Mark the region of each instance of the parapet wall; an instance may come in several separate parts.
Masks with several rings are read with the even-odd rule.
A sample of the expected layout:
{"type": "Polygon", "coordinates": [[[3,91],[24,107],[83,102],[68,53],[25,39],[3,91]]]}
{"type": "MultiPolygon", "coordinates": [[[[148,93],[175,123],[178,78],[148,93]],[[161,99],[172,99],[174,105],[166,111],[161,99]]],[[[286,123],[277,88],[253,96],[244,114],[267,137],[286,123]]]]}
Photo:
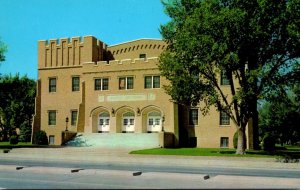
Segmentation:
{"type": "Polygon", "coordinates": [[[87,62],[83,63],[83,68],[84,72],[99,72],[116,71],[125,70],[144,69],[156,69],[158,68],[157,63],[158,65],[158,57],[150,57],[152,58],[142,59],[139,58],[135,59],[131,59],[115,60],[105,61],[91,62],[87,62]]]}
{"type": "Polygon", "coordinates": [[[107,47],[108,46],[101,41],[92,36],[86,36],[82,37],[74,37],[70,39],[68,38],[55,39],[47,40],[43,40],[38,42],[38,67],[39,69],[43,68],[62,67],[78,66],[85,62],[91,62],[102,61],[107,47]]]}

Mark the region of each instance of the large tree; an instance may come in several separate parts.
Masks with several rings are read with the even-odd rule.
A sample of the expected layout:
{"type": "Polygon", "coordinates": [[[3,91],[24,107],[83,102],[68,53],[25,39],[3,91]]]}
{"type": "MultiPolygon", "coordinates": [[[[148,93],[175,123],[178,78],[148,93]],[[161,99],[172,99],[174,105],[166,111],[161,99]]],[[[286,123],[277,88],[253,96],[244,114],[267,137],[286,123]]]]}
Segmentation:
{"type": "Polygon", "coordinates": [[[165,87],[167,92],[176,103],[187,105],[197,105],[200,101],[204,102],[202,109],[205,115],[212,105],[228,114],[236,126],[238,133],[238,141],[237,154],[244,154],[246,147],[246,138],[245,131],[248,122],[252,119],[254,126],[254,134],[257,138],[257,100],[262,98],[283,81],[282,78],[294,71],[293,67],[300,55],[300,0],[255,0],[251,1],[237,0],[170,0],[163,2],[165,10],[171,21],[161,27],[161,33],[168,46],[167,50],[161,54],[159,67],[163,75],[170,81],[170,85],[165,87]],[[229,87],[226,91],[220,84],[219,78],[222,73],[229,81],[229,87]]]}
{"type": "Polygon", "coordinates": [[[267,101],[262,103],[262,106],[259,110],[259,125],[260,137],[263,138],[266,134],[270,134],[279,140],[282,146],[285,144],[289,143],[293,144],[300,141],[300,125],[299,127],[300,119],[300,81],[290,86],[288,82],[287,85],[283,85],[281,89],[274,92],[267,97],[267,101]]]}
{"type": "Polygon", "coordinates": [[[16,128],[19,128],[21,133],[20,136],[20,141],[30,141],[31,137],[31,129],[32,117],[34,113],[35,93],[35,81],[25,76],[20,78],[19,75],[13,76],[9,75],[0,76],[0,100],[0,136],[5,142],[8,138],[16,128]]]}
{"type": "Polygon", "coordinates": [[[5,56],[4,53],[6,52],[7,48],[5,44],[1,41],[1,38],[0,41],[0,62],[4,61],[5,60],[5,56]]]}

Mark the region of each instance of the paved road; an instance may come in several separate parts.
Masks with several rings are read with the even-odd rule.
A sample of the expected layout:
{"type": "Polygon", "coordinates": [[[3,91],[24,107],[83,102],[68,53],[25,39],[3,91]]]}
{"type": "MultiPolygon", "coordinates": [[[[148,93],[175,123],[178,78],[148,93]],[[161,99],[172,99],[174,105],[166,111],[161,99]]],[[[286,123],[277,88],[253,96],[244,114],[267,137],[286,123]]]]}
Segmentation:
{"type": "Polygon", "coordinates": [[[139,175],[133,175],[138,171],[116,170],[107,170],[95,169],[75,170],[79,168],[43,167],[29,167],[16,170],[16,166],[11,165],[9,166],[0,166],[0,188],[6,188],[23,189],[27,188],[36,189],[83,189],[81,188],[90,189],[96,188],[99,189],[152,189],[157,188],[162,189],[166,188],[170,189],[215,188],[249,188],[291,188],[295,189],[300,187],[300,180],[293,178],[252,177],[224,175],[210,176],[208,179],[206,175],[200,174],[177,173],[155,172],[144,172],[139,175]]]}
{"type": "Polygon", "coordinates": [[[13,149],[9,154],[0,153],[0,188],[105,188],[213,188],[300,188],[300,163],[287,164],[275,162],[275,159],[257,158],[239,158],[215,157],[172,156],[131,155],[127,153],[131,150],[117,149],[73,148],[59,148],[55,149],[47,148],[41,149],[33,148],[25,149],[13,149]],[[142,176],[133,176],[132,174],[137,171],[142,171],[142,176]],[[74,169],[84,169],[74,173],[69,172],[74,169]],[[19,171],[15,168],[20,166],[25,167],[19,171]],[[203,180],[206,175],[210,176],[208,180],[203,180]]]}
{"type": "Polygon", "coordinates": [[[131,171],[154,172],[182,173],[199,174],[206,174],[211,176],[222,175],[254,176],[271,177],[292,178],[296,178],[300,179],[300,170],[290,169],[276,169],[268,168],[270,169],[262,168],[235,168],[225,167],[195,166],[169,165],[165,165],[145,163],[141,163],[137,164],[133,163],[119,163],[109,162],[101,163],[93,162],[95,163],[83,162],[75,162],[55,161],[33,160],[22,160],[0,159],[0,165],[14,165],[26,167],[32,167],[37,166],[50,167],[71,168],[92,169],[116,170],[131,171]]]}

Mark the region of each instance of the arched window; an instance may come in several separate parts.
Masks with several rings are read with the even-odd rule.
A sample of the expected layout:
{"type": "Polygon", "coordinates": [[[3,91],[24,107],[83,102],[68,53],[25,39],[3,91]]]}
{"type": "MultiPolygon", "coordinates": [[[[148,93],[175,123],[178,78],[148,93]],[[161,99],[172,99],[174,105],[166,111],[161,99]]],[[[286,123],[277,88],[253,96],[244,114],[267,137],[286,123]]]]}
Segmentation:
{"type": "Polygon", "coordinates": [[[135,116],[133,112],[127,112],[123,114],[123,117],[134,117],[135,116]]]}
{"type": "Polygon", "coordinates": [[[99,115],[99,117],[110,117],[109,113],[107,112],[101,112],[99,115]]]}

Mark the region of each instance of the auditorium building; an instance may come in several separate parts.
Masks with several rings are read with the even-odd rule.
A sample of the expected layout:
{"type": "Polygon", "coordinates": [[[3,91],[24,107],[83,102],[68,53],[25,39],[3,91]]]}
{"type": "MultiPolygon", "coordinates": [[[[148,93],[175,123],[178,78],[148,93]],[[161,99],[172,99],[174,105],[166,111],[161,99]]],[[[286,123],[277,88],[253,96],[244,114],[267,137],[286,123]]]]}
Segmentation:
{"type": "MultiPolygon", "coordinates": [[[[159,39],[141,39],[114,45],[108,45],[92,36],[77,37],[48,40],[42,40],[38,42],[38,74],[36,104],[36,108],[33,125],[33,137],[37,131],[42,130],[47,133],[49,144],[60,145],[66,142],[65,133],[98,133],[100,138],[102,133],[111,134],[120,133],[125,135],[129,133],[144,134],[160,133],[164,142],[161,146],[185,146],[234,148],[232,141],[236,128],[227,115],[212,108],[206,117],[201,114],[199,107],[182,107],[171,101],[171,97],[165,93],[163,86],[169,83],[165,77],[161,76],[158,67],[159,61],[158,57],[167,47],[166,43],[159,39]],[[173,138],[166,138],[165,134],[171,134],[173,138]]],[[[230,88],[225,82],[222,88],[230,88]]]]}

